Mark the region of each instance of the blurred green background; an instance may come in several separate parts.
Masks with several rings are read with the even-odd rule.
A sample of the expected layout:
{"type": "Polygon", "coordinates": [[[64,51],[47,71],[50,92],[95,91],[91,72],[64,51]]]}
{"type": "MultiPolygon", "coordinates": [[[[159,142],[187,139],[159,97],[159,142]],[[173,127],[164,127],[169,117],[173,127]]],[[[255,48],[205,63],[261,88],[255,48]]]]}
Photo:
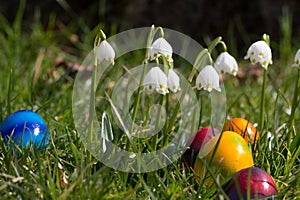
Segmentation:
{"type": "MultiPolygon", "coordinates": [[[[262,1],[258,0],[247,1],[233,0],[148,0],[131,1],[129,0],[113,0],[109,1],[103,0],[96,1],[46,0],[42,1],[34,0],[27,0],[24,16],[25,24],[30,25],[34,17],[34,11],[40,10],[42,23],[45,25],[49,22],[49,15],[55,15],[57,22],[67,25],[71,24],[78,28],[77,33],[84,34],[84,30],[91,29],[100,23],[105,25],[104,30],[109,31],[113,26],[118,32],[132,28],[148,26],[153,24],[182,32],[201,42],[208,36],[215,37],[220,35],[224,37],[225,41],[232,43],[232,48],[236,48],[248,46],[252,37],[260,36],[264,33],[269,33],[274,41],[278,42],[284,33],[283,21],[290,17],[289,26],[290,36],[294,38],[299,38],[300,34],[300,18],[295,16],[300,13],[300,1],[294,0],[266,0],[262,1]]],[[[0,5],[0,10],[8,20],[13,21],[19,5],[19,0],[2,1],[0,5]]],[[[234,50],[233,54],[239,52],[239,50],[234,50]]]]}

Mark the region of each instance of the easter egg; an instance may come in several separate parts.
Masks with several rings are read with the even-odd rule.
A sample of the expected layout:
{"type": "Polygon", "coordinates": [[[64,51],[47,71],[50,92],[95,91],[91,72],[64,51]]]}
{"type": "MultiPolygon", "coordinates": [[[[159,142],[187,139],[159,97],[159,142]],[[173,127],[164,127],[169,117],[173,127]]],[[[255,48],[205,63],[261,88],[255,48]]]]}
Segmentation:
{"type": "Polygon", "coordinates": [[[5,143],[8,143],[10,137],[14,143],[18,145],[22,148],[26,148],[26,146],[32,144],[37,147],[41,147],[46,146],[48,142],[49,135],[46,124],[40,115],[33,111],[29,110],[20,110],[10,115],[4,120],[0,126],[0,131],[2,136],[5,143]]]}
{"type": "Polygon", "coordinates": [[[251,122],[245,119],[241,118],[232,118],[232,119],[227,121],[224,128],[224,131],[233,131],[237,133],[243,137],[248,144],[248,141],[250,138],[251,144],[253,144],[257,141],[259,137],[259,133],[256,128],[251,122]]]}
{"type": "Polygon", "coordinates": [[[203,127],[201,128],[193,134],[188,143],[188,147],[189,147],[182,156],[182,160],[181,161],[189,167],[193,167],[194,164],[198,153],[202,146],[208,141],[213,138],[213,136],[220,133],[220,131],[209,126],[205,127],[203,127]]]}
{"type": "MultiPolygon", "coordinates": [[[[256,198],[267,197],[272,195],[276,195],[278,191],[277,190],[276,185],[273,179],[268,173],[261,169],[256,167],[249,167],[251,168],[246,168],[241,170],[234,175],[229,181],[222,186],[225,192],[231,200],[232,199],[247,199],[247,191],[249,187],[249,190],[250,198],[256,198]]],[[[270,199],[274,199],[272,198],[270,197],[270,199]]]]}
{"type": "MultiPolygon", "coordinates": [[[[247,144],[243,138],[239,135],[234,132],[230,131],[226,131],[221,134],[216,135],[215,137],[210,140],[201,148],[194,165],[194,169],[196,176],[201,179],[207,178],[212,173],[216,176],[219,173],[221,178],[226,178],[230,177],[237,172],[242,169],[250,167],[254,165],[252,155],[250,150],[247,144]],[[209,168],[210,172],[207,172],[209,168]]],[[[212,181],[209,177],[207,183],[212,183],[212,181]]]]}

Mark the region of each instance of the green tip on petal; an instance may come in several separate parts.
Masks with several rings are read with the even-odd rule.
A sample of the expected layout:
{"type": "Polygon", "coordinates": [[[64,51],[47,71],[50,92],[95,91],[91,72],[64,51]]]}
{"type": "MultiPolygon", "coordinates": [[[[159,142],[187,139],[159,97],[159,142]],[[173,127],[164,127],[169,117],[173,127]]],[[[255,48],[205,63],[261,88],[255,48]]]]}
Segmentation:
{"type": "Polygon", "coordinates": [[[263,66],[266,66],[267,64],[267,62],[265,61],[263,61],[263,66]]]}

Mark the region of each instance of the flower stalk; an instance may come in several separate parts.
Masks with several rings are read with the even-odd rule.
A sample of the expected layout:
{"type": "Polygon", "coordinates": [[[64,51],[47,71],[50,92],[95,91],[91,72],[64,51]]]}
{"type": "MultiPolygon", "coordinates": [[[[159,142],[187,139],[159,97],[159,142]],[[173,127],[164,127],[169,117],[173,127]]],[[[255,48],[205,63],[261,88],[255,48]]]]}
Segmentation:
{"type": "MultiPolygon", "coordinates": [[[[88,136],[88,146],[90,147],[92,143],[93,139],[92,137],[93,127],[93,120],[95,113],[95,91],[97,86],[96,81],[97,83],[97,70],[98,62],[97,58],[98,48],[97,48],[101,41],[100,33],[102,35],[104,34],[102,30],[101,30],[99,34],[97,35],[95,40],[94,43],[94,60],[92,72],[91,88],[90,95],[90,102],[89,113],[89,117],[88,136]]],[[[104,37],[105,39],[105,34],[104,37]]]]}
{"type": "Polygon", "coordinates": [[[266,84],[267,74],[268,70],[266,69],[264,69],[263,80],[262,90],[261,92],[260,109],[260,126],[259,130],[262,131],[264,128],[264,123],[265,107],[265,98],[266,84]]]}
{"type": "Polygon", "coordinates": [[[300,70],[298,67],[297,80],[295,84],[294,95],[292,105],[291,113],[288,124],[289,128],[288,131],[288,146],[290,146],[290,151],[292,152],[299,143],[300,138],[300,134],[298,133],[295,137],[292,143],[291,141],[293,130],[295,114],[296,109],[299,104],[298,102],[298,98],[300,86],[300,70]]]}
{"type": "Polygon", "coordinates": [[[130,129],[131,134],[133,131],[134,126],[138,109],[138,106],[140,102],[141,98],[141,91],[143,87],[144,77],[145,79],[147,69],[148,61],[148,55],[149,49],[154,37],[157,30],[156,28],[156,31],[154,25],[152,25],[150,30],[149,35],[147,40],[145,58],[143,64],[143,68],[142,75],[140,79],[139,85],[137,93],[137,96],[134,103],[132,118],[130,129]]]}
{"type": "Polygon", "coordinates": [[[250,46],[244,59],[248,59],[250,60],[252,64],[259,63],[264,70],[263,81],[260,103],[260,120],[259,129],[261,132],[264,128],[264,124],[265,106],[265,102],[266,82],[268,69],[268,65],[273,63],[272,58],[272,52],[270,46],[270,39],[269,35],[265,34],[262,36],[262,40],[258,41],[254,43],[250,46]]]}
{"type": "Polygon", "coordinates": [[[100,30],[95,39],[94,44],[93,55],[94,53],[94,60],[92,72],[91,86],[90,97],[89,118],[88,120],[89,124],[88,129],[88,143],[89,147],[91,147],[93,139],[92,137],[93,133],[94,125],[94,119],[96,115],[95,110],[95,95],[97,88],[97,75],[98,65],[105,60],[109,62],[113,65],[114,65],[115,52],[111,45],[106,41],[106,36],[102,30],[100,30]]]}
{"type": "MultiPolygon", "coordinates": [[[[155,126],[155,130],[159,127],[161,119],[161,115],[162,107],[164,99],[165,96],[163,95],[164,96],[160,96],[160,100],[159,105],[160,105],[158,109],[155,126]]],[[[155,134],[154,139],[152,141],[151,148],[152,146],[152,151],[156,151],[157,147],[158,139],[158,134],[159,133],[155,134]]]]}

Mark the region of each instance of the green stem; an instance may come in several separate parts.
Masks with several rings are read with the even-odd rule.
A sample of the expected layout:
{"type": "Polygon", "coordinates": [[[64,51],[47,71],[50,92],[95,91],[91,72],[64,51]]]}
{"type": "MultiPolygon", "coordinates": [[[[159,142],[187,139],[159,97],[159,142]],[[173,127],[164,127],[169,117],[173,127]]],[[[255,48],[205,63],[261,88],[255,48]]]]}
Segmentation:
{"type": "MultiPolygon", "coordinates": [[[[155,129],[156,131],[159,126],[161,117],[161,112],[164,99],[164,95],[163,95],[161,96],[160,97],[160,101],[159,103],[160,105],[158,109],[155,126],[155,129]]],[[[153,138],[151,146],[153,151],[156,151],[157,147],[158,135],[160,134],[156,133],[158,134],[155,134],[154,139],[153,138]]]]}
{"type": "MultiPolygon", "coordinates": [[[[93,122],[93,121],[95,114],[95,94],[97,86],[97,59],[96,55],[97,53],[97,49],[98,48],[94,47],[94,61],[92,74],[91,91],[90,98],[89,117],[88,134],[88,138],[87,145],[88,143],[88,148],[92,148],[92,144],[93,138],[92,136],[94,127],[93,122]]],[[[92,160],[92,156],[90,152],[88,151],[87,150],[86,165],[89,165],[92,160]]],[[[87,169],[86,173],[88,173],[91,171],[87,169]]]]}
{"type": "Polygon", "coordinates": [[[266,86],[267,72],[268,72],[265,68],[263,78],[262,92],[261,93],[260,110],[260,129],[261,133],[264,128],[264,123],[265,101],[265,96],[266,86]]]}
{"type": "Polygon", "coordinates": [[[138,106],[140,102],[141,98],[141,92],[142,86],[146,73],[147,66],[147,62],[144,62],[143,67],[142,75],[140,80],[140,84],[138,88],[137,95],[137,97],[136,97],[134,106],[133,111],[131,124],[130,129],[131,134],[133,131],[134,126],[135,122],[138,109],[138,106]]]}
{"type": "Polygon", "coordinates": [[[168,123],[169,125],[168,114],[170,113],[169,98],[169,93],[167,93],[165,99],[166,97],[166,106],[165,107],[167,115],[167,119],[165,123],[164,130],[163,128],[163,133],[166,133],[167,131],[168,123]]]}
{"type": "Polygon", "coordinates": [[[160,32],[161,37],[164,38],[164,32],[162,27],[157,27],[157,28],[160,32]]]}
{"type": "Polygon", "coordinates": [[[288,124],[289,127],[288,132],[288,145],[292,144],[291,143],[292,134],[293,130],[295,114],[296,109],[298,105],[298,97],[300,85],[300,69],[298,69],[297,78],[297,80],[295,84],[294,94],[292,106],[291,113],[288,124]]]}
{"type": "Polygon", "coordinates": [[[173,127],[176,121],[177,116],[180,109],[180,102],[182,102],[184,98],[184,97],[188,90],[186,89],[187,90],[183,90],[179,100],[177,103],[173,113],[172,117],[169,122],[168,128],[166,133],[170,133],[172,131],[172,127],[173,127]]]}
{"type": "Polygon", "coordinates": [[[202,108],[200,108],[200,112],[199,121],[200,122],[196,123],[197,121],[197,113],[195,110],[193,113],[192,123],[192,127],[191,132],[193,133],[197,131],[200,124],[201,127],[201,112],[202,108]]]}
{"type": "Polygon", "coordinates": [[[130,128],[130,132],[132,132],[134,127],[134,125],[136,118],[137,112],[141,97],[141,91],[144,80],[144,78],[146,74],[146,72],[148,61],[147,62],[148,57],[148,53],[150,46],[151,45],[156,32],[157,32],[158,29],[155,29],[154,25],[152,25],[147,39],[146,50],[145,55],[145,59],[143,63],[143,70],[139,85],[137,93],[137,96],[135,100],[133,111],[131,124],[130,128]]]}
{"type": "MultiPolygon", "coordinates": [[[[222,37],[220,36],[216,38],[210,43],[210,46],[209,44],[208,49],[209,53],[212,53],[212,51],[218,44],[222,42],[222,37]]],[[[223,45],[226,43],[222,44],[223,45]]]]}
{"type": "Polygon", "coordinates": [[[93,140],[92,136],[93,128],[93,119],[95,115],[95,94],[97,86],[97,59],[96,55],[97,49],[94,49],[94,63],[92,73],[91,91],[90,100],[89,115],[89,119],[88,136],[88,145],[90,148],[90,144],[91,146],[93,140]]]}
{"type": "Polygon", "coordinates": [[[202,50],[201,50],[197,56],[193,65],[193,68],[191,73],[188,79],[189,82],[192,82],[192,80],[195,75],[197,71],[197,70],[201,69],[205,64],[206,66],[208,62],[210,64],[212,63],[212,59],[210,54],[208,50],[209,49],[204,49],[202,50]]]}
{"type": "Polygon", "coordinates": [[[201,93],[201,91],[199,91],[199,96],[198,100],[200,97],[200,110],[199,123],[200,127],[202,123],[203,105],[204,107],[203,100],[204,99],[201,93]]]}

